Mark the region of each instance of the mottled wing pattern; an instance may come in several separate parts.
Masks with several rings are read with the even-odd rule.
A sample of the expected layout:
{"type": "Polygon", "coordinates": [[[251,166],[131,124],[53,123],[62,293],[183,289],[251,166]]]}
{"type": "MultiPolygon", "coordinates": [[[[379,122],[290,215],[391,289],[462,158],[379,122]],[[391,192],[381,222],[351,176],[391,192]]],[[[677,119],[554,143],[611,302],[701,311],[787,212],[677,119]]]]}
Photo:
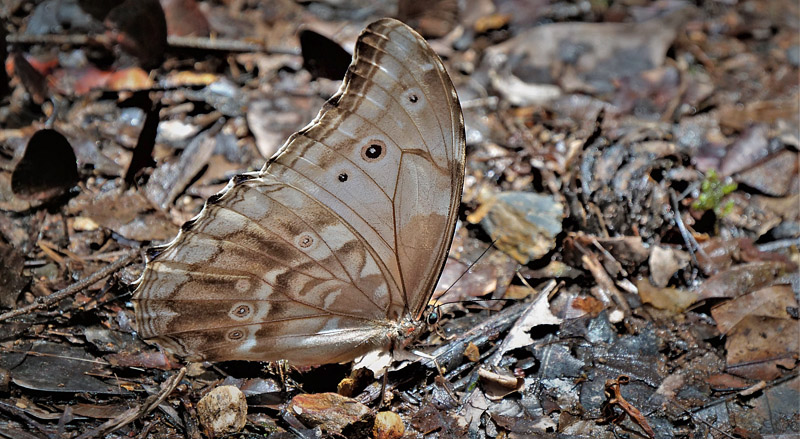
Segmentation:
{"type": "Polygon", "coordinates": [[[212,360],[288,360],[298,365],[346,361],[376,348],[384,347],[397,335],[400,319],[419,315],[439,275],[451,241],[463,182],[464,148],[463,120],[455,91],[438,57],[421,37],[397,20],[385,19],[371,24],[358,40],[353,62],[340,89],[310,125],[292,136],[261,172],[236,177],[222,193],[209,200],[201,213],[183,227],[176,239],[151,257],[134,295],[137,329],[144,338],[152,338],[181,355],[212,360]]]}

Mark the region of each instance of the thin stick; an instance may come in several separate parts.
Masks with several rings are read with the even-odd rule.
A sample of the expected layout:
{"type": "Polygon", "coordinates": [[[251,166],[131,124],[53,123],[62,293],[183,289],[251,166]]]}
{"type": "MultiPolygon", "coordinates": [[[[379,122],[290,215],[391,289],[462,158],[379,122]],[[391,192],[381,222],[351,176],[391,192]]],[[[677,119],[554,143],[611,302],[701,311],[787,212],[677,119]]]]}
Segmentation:
{"type": "Polygon", "coordinates": [[[605,304],[609,301],[607,296],[605,296],[605,292],[610,293],[615,303],[628,315],[630,315],[631,310],[625,298],[616,286],[613,281],[605,270],[595,254],[587,251],[581,258],[584,266],[593,276],[600,287],[606,291],[601,292],[597,291],[603,295],[598,298],[605,304]]]}
{"type": "Polygon", "coordinates": [[[101,279],[106,277],[128,264],[138,256],[138,250],[132,250],[115,262],[72,284],[65,288],[47,296],[37,298],[34,303],[5,313],[0,316],[0,322],[4,321],[11,318],[26,314],[36,310],[45,308],[57,303],[66,298],[88,287],[101,279]]]}
{"type": "MultiPolygon", "coordinates": [[[[199,37],[167,36],[167,42],[171,49],[194,49],[208,51],[216,51],[240,53],[259,52],[274,54],[300,55],[300,51],[289,48],[271,48],[262,43],[230,39],[199,37]]],[[[36,35],[12,34],[7,37],[7,42],[12,44],[25,45],[43,44],[48,45],[95,46],[107,46],[113,44],[105,35],[87,35],[83,34],[71,35],[54,34],[36,35]]]]}
{"type": "Polygon", "coordinates": [[[685,242],[687,249],[689,252],[695,267],[700,267],[699,263],[695,253],[699,253],[708,261],[712,260],[699,245],[692,235],[683,221],[680,213],[678,201],[673,191],[671,189],[669,192],[672,203],[674,218],[679,229],[681,235],[685,242]]]}
{"type": "Polygon", "coordinates": [[[793,246],[800,246],[800,238],[792,238],[780,240],[758,245],[756,247],[759,251],[764,252],[771,252],[779,250],[793,246]]]}
{"type": "Polygon", "coordinates": [[[162,390],[157,394],[151,395],[146,399],[145,403],[127,410],[116,417],[109,420],[98,427],[79,436],[78,439],[86,439],[104,436],[123,427],[128,424],[148,414],[162,403],[180,383],[186,373],[185,367],[162,384],[162,390]]]}
{"type": "Polygon", "coordinates": [[[39,423],[30,417],[21,409],[11,404],[1,401],[0,402],[0,412],[4,412],[11,416],[19,418],[29,425],[33,427],[48,438],[56,438],[57,436],[54,430],[50,430],[47,426],[39,423]]]}

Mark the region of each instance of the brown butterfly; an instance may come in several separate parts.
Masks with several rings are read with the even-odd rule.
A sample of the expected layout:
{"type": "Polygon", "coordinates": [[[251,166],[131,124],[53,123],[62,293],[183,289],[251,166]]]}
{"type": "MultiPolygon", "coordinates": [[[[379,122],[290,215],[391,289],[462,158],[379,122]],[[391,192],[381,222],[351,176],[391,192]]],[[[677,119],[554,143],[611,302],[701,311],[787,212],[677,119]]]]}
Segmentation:
{"type": "Polygon", "coordinates": [[[421,36],[400,21],[384,18],[369,25],[359,37],[352,62],[340,88],[308,126],[291,136],[260,172],[236,176],[222,192],[210,198],[199,215],[185,224],[173,242],[153,251],[133,297],[138,333],[190,359],[267,361],[284,359],[297,366],[348,361],[373,350],[388,350],[415,330],[441,273],[454,233],[464,177],[465,139],[463,118],[456,91],[439,57],[421,36]]]}

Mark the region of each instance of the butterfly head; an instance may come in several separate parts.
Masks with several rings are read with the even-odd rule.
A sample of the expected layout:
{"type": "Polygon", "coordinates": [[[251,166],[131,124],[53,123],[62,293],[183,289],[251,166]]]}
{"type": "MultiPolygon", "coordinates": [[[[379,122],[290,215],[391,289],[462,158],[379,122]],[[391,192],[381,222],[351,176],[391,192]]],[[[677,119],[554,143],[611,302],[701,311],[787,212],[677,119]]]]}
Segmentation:
{"type": "Polygon", "coordinates": [[[437,325],[439,321],[441,316],[439,306],[429,306],[426,310],[423,315],[425,320],[425,323],[429,326],[433,326],[437,325]]]}

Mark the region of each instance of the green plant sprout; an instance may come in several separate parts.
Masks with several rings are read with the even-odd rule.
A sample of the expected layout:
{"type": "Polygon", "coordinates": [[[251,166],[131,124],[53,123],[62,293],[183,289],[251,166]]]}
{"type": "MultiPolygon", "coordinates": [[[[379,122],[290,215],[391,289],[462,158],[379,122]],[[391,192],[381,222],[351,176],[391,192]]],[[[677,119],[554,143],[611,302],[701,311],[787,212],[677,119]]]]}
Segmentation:
{"type": "Polygon", "coordinates": [[[701,184],[700,193],[696,200],[692,204],[692,209],[703,211],[713,209],[718,216],[725,216],[731,212],[734,204],[732,199],[723,204],[723,200],[725,196],[737,189],[737,184],[728,176],[722,181],[715,170],[711,169],[706,174],[701,184]]]}

